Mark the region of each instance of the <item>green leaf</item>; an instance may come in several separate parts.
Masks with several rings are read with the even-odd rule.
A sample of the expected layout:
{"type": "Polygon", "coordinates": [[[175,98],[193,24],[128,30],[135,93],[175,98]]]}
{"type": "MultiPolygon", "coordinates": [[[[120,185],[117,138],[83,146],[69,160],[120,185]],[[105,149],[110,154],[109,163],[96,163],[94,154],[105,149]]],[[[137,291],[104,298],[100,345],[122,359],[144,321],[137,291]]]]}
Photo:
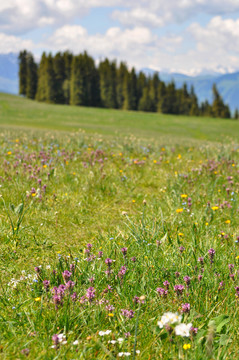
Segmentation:
{"type": "Polygon", "coordinates": [[[222,319],[218,325],[216,324],[217,325],[216,330],[217,333],[221,333],[222,330],[225,324],[226,325],[230,320],[231,319],[227,316],[225,314],[223,319],[222,317],[222,319]]]}
{"type": "Polygon", "coordinates": [[[16,207],[15,207],[14,211],[15,213],[20,215],[20,213],[21,215],[24,207],[24,205],[25,204],[21,203],[16,207]]]}
{"type": "Polygon", "coordinates": [[[223,334],[220,336],[220,345],[227,345],[233,341],[231,340],[229,335],[223,334]]]}

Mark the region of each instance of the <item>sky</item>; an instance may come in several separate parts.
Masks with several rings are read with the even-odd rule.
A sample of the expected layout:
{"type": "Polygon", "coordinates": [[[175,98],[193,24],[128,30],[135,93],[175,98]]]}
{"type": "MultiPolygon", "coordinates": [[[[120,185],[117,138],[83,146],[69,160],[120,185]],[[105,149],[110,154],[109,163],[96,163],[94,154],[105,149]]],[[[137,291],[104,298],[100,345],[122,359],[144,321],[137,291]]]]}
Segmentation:
{"type": "Polygon", "coordinates": [[[159,71],[176,72],[192,75],[208,72],[228,73],[239,70],[239,0],[0,0],[0,53],[18,52],[24,49],[31,51],[38,60],[43,51],[54,53],[67,50],[77,54],[86,50],[97,62],[106,57],[120,61],[125,61],[129,67],[134,66],[137,70],[148,68],[159,71]]]}

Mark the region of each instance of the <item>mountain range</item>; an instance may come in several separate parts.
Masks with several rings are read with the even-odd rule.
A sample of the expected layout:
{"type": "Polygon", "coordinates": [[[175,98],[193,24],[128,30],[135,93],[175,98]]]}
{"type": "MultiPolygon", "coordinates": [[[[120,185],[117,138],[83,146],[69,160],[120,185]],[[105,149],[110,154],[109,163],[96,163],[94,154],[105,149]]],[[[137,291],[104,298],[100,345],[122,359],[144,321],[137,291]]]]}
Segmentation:
{"type": "MultiPolygon", "coordinates": [[[[174,81],[177,88],[180,88],[185,82],[189,88],[193,85],[199,101],[200,102],[207,100],[210,102],[212,101],[212,85],[215,83],[225,103],[229,105],[230,109],[234,112],[236,108],[239,108],[239,72],[223,74],[215,73],[204,73],[197,76],[188,76],[184,74],[174,73],[160,72],[159,76],[161,80],[167,83],[174,81]]],[[[13,53],[7,54],[0,54],[0,91],[14,94],[18,94],[18,55],[13,53]]],[[[142,71],[148,75],[153,75],[155,70],[148,68],[143,68],[142,71]]]]}

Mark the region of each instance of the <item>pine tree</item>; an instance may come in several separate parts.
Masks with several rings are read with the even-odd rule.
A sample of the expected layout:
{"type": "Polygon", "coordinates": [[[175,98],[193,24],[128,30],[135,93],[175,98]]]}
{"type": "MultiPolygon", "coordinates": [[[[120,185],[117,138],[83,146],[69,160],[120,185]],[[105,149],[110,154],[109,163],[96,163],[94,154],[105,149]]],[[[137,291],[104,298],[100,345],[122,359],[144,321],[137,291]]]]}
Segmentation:
{"type": "Polygon", "coordinates": [[[53,58],[51,54],[49,54],[46,60],[46,102],[51,103],[56,103],[57,91],[57,87],[56,80],[53,63],[53,58]]]}
{"type": "MultiPolygon", "coordinates": [[[[137,98],[136,105],[139,110],[139,105],[140,101],[143,96],[143,92],[145,87],[147,84],[147,79],[144,73],[142,72],[140,72],[137,79],[137,98]]],[[[144,96],[146,95],[145,93],[144,96]]]]}
{"type": "Polygon", "coordinates": [[[116,92],[117,108],[122,109],[124,105],[125,96],[124,91],[125,93],[125,78],[127,73],[128,75],[128,70],[126,64],[122,62],[121,62],[116,72],[117,73],[116,86],[116,92]]]}
{"type": "Polygon", "coordinates": [[[214,117],[225,118],[230,118],[230,111],[228,106],[224,104],[223,100],[219,93],[218,88],[217,90],[216,84],[213,84],[212,93],[213,91],[213,97],[212,110],[212,114],[214,117]]]}
{"type": "Polygon", "coordinates": [[[26,96],[31,99],[35,99],[37,88],[38,75],[37,72],[38,71],[37,64],[35,63],[33,55],[30,53],[28,53],[27,58],[27,77],[26,92],[26,96]]]}
{"type": "Polygon", "coordinates": [[[136,110],[137,108],[137,78],[134,67],[131,71],[126,73],[124,79],[123,89],[124,99],[123,108],[127,110],[136,110]]]}
{"type": "Polygon", "coordinates": [[[152,98],[150,96],[150,89],[149,84],[145,86],[143,90],[143,94],[139,102],[139,106],[138,107],[139,111],[152,112],[153,110],[154,104],[152,98]]]}
{"type": "Polygon", "coordinates": [[[53,66],[55,77],[55,90],[56,88],[55,101],[57,103],[62,104],[66,103],[65,95],[63,85],[66,78],[65,62],[64,57],[62,53],[58,52],[53,58],[53,66]]]}
{"type": "Polygon", "coordinates": [[[108,108],[117,108],[116,86],[116,63],[114,62],[110,62],[107,58],[99,64],[100,87],[100,93],[102,106],[108,108]]]}
{"type": "Polygon", "coordinates": [[[24,50],[20,52],[18,57],[19,63],[19,94],[22,95],[26,96],[27,88],[27,60],[28,52],[25,50],[24,50]]]}
{"type": "Polygon", "coordinates": [[[200,114],[200,110],[199,109],[197,96],[196,96],[193,85],[192,84],[190,91],[190,95],[191,105],[189,113],[190,116],[198,116],[200,114]]]}
{"type": "Polygon", "coordinates": [[[37,87],[36,100],[44,102],[47,101],[46,89],[47,85],[46,70],[46,63],[47,57],[45,52],[43,52],[39,66],[38,71],[38,82],[37,87]]]}
{"type": "Polygon", "coordinates": [[[72,65],[73,55],[67,51],[63,53],[65,76],[64,81],[62,87],[64,95],[65,104],[69,104],[70,102],[70,92],[71,74],[71,69],[72,65]]]}
{"type": "Polygon", "coordinates": [[[84,78],[83,56],[81,54],[73,57],[71,74],[70,93],[70,104],[73,105],[84,105],[85,99],[84,78]]]}
{"type": "Polygon", "coordinates": [[[38,101],[42,101],[50,103],[55,103],[56,101],[57,90],[56,86],[55,75],[53,65],[53,59],[51,53],[47,56],[44,51],[42,55],[41,61],[39,66],[38,77],[38,84],[37,89],[36,98],[38,101]]]}

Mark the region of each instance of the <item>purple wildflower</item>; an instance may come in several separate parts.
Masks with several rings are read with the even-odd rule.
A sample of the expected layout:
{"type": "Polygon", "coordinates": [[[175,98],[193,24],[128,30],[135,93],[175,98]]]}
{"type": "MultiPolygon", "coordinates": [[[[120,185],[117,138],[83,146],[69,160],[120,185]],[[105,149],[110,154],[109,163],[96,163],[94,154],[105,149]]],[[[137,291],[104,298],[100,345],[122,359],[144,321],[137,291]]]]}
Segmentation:
{"type": "Polygon", "coordinates": [[[106,258],[105,263],[110,267],[113,261],[112,259],[108,258],[106,258]]]}
{"type": "Polygon", "coordinates": [[[72,301],[75,302],[77,300],[78,296],[76,292],[74,292],[71,296],[72,301]]]}
{"type": "Polygon", "coordinates": [[[92,287],[90,287],[87,289],[86,296],[88,298],[89,302],[92,302],[95,297],[95,294],[96,290],[92,287]]]}
{"type": "Polygon", "coordinates": [[[70,264],[70,271],[73,272],[74,272],[75,268],[75,264],[70,264]]]}
{"type": "Polygon", "coordinates": [[[38,266],[34,268],[35,272],[38,274],[40,274],[41,271],[40,266],[39,268],[38,266]]]}
{"type": "Polygon", "coordinates": [[[175,293],[176,291],[177,296],[182,295],[182,294],[184,290],[184,285],[180,284],[179,285],[175,285],[174,287],[175,293]]]}
{"type": "Polygon", "coordinates": [[[115,309],[114,306],[110,305],[108,305],[104,308],[109,312],[115,311],[113,310],[115,309]]]}
{"type": "Polygon", "coordinates": [[[208,250],[208,252],[210,259],[211,265],[213,262],[215,254],[215,250],[212,248],[208,250]]]}
{"type": "Polygon", "coordinates": [[[128,318],[131,319],[134,317],[134,313],[136,313],[132,310],[121,309],[121,312],[123,316],[128,318]]]}
{"type": "Polygon", "coordinates": [[[74,282],[70,280],[66,283],[66,287],[65,285],[66,289],[72,290],[70,289],[73,289],[74,285],[75,287],[75,282],[74,282]]]}
{"type": "Polygon", "coordinates": [[[198,261],[203,267],[204,262],[204,258],[203,257],[199,257],[198,260],[198,261]]]}
{"type": "Polygon", "coordinates": [[[65,282],[69,280],[72,274],[70,271],[66,270],[62,273],[63,278],[65,282]]]}
{"type": "Polygon", "coordinates": [[[186,283],[187,287],[189,287],[191,280],[192,279],[188,276],[186,276],[185,275],[184,280],[186,283]]]}
{"type": "Polygon", "coordinates": [[[133,302],[136,304],[141,304],[139,303],[144,304],[145,302],[143,298],[141,301],[140,297],[136,296],[133,298],[133,302]]]}
{"type": "Polygon", "coordinates": [[[156,290],[160,296],[165,297],[167,296],[168,292],[168,290],[166,290],[163,288],[157,288],[156,290]]]}
{"type": "Polygon", "coordinates": [[[167,280],[163,282],[164,287],[165,285],[166,290],[170,289],[169,288],[169,284],[170,286],[169,280],[168,282],[167,280]]]}
{"type": "Polygon", "coordinates": [[[198,331],[198,328],[191,327],[190,332],[191,330],[192,335],[196,335],[198,331]]]}
{"type": "Polygon", "coordinates": [[[188,303],[184,303],[186,304],[182,304],[181,309],[182,313],[189,313],[190,311],[190,304],[188,303]]]}
{"type": "Polygon", "coordinates": [[[118,273],[118,277],[123,278],[123,276],[126,274],[127,268],[124,266],[123,265],[118,273]]]}
{"type": "Polygon", "coordinates": [[[234,264],[229,264],[228,267],[231,274],[235,266],[234,264]]]}
{"type": "Polygon", "coordinates": [[[120,249],[122,250],[121,251],[125,257],[127,254],[127,250],[129,250],[125,247],[124,247],[120,249]]]}
{"type": "Polygon", "coordinates": [[[185,250],[186,249],[182,246],[181,247],[180,245],[179,250],[182,254],[185,250]]]}
{"type": "Polygon", "coordinates": [[[50,281],[48,280],[44,280],[43,283],[43,285],[46,291],[49,291],[50,281]]]}

